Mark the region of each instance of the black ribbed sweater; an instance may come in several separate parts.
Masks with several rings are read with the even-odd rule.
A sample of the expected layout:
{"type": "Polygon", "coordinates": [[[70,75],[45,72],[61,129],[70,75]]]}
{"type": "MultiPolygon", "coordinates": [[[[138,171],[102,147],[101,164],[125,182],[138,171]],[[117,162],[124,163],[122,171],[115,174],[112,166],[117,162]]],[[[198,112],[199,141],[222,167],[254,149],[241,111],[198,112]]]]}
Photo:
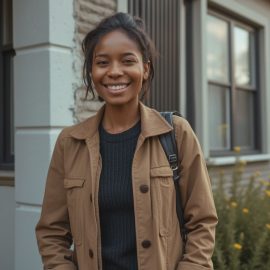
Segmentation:
{"type": "Polygon", "coordinates": [[[102,255],[102,264],[103,270],[137,270],[136,237],[132,185],[132,162],[140,130],[140,121],[134,127],[124,132],[116,134],[111,134],[105,131],[101,124],[99,129],[100,137],[100,151],[102,159],[102,168],[99,186],[99,201],[100,223],[101,233],[102,255]]]}

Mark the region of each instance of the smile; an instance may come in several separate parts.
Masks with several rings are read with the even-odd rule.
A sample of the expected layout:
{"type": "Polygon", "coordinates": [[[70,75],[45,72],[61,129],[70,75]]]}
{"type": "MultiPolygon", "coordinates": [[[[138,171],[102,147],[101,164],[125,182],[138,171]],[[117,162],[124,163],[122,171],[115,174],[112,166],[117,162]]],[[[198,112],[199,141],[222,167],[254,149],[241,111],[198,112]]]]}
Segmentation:
{"type": "Polygon", "coordinates": [[[122,90],[128,87],[130,83],[124,83],[122,84],[108,84],[104,85],[106,88],[112,91],[117,91],[122,90]]]}

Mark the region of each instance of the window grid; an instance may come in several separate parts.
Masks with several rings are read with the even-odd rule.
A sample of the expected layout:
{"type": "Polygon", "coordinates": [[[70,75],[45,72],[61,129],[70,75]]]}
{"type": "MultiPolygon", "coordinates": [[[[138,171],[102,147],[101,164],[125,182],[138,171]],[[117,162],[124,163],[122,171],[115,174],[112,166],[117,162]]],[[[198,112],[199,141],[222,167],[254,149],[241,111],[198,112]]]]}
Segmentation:
{"type": "MultiPolygon", "coordinates": [[[[255,138],[253,140],[253,145],[250,145],[250,147],[241,147],[241,154],[253,154],[258,153],[261,146],[260,139],[259,126],[259,121],[255,120],[259,118],[258,101],[259,101],[258,94],[259,96],[258,74],[259,70],[258,69],[259,65],[258,60],[259,59],[258,54],[259,52],[255,49],[258,48],[258,40],[256,30],[255,28],[237,21],[231,18],[224,16],[217,12],[211,10],[207,13],[210,15],[227,22],[229,25],[228,33],[229,59],[228,67],[229,71],[229,83],[208,79],[208,90],[211,85],[229,89],[230,93],[230,124],[229,122],[230,130],[230,146],[228,149],[218,150],[210,150],[210,156],[223,156],[232,155],[234,147],[237,146],[236,141],[236,127],[237,123],[236,120],[237,108],[236,97],[237,91],[241,91],[252,94],[253,104],[255,110],[253,111],[254,117],[254,121],[253,125],[254,129],[253,134],[255,138]],[[248,42],[254,46],[250,48],[251,54],[249,65],[251,72],[251,85],[237,85],[234,75],[235,73],[234,60],[234,35],[233,30],[236,27],[246,30],[254,35],[254,40],[253,45],[250,40],[248,42]]],[[[251,38],[251,35],[249,33],[249,39],[251,38]]]]}

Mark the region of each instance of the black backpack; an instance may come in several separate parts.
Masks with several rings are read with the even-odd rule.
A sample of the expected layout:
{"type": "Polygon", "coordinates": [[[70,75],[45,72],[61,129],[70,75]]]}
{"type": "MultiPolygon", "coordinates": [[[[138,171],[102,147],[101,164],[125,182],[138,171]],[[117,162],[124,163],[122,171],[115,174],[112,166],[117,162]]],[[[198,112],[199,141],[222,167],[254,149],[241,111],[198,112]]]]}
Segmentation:
{"type": "MultiPolygon", "coordinates": [[[[185,223],[183,210],[180,191],[179,186],[180,177],[179,173],[178,160],[177,149],[174,128],[172,131],[164,134],[159,135],[159,138],[162,146],[169,162],[171,168],[173,172],[173,180],[175,185],[176,197],[176,209],[177,215],[179,222],[181,235],[184,242],[185,244],[187,240],[187,234],[188,232],[185,226],[185,223]]],[[[172,127],[174,127],[173,122],[173,115],[182,116],[177,112],[160,112],[160,113],[172,127]]]]}

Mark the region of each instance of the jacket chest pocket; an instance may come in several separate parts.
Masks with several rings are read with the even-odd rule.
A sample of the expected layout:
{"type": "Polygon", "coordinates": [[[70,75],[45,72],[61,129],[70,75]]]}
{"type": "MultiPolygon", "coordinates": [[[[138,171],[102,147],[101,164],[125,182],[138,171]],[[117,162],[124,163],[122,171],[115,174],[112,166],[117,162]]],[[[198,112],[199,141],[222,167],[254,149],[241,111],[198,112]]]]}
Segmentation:
{"type": "Polygon", "coordinates": [[[82,227],[81,225],[82,221],[82,215],[80,215],[81,212],[83,208],[82,206],[83,190],[85,179],[79,178],[65,178],[64,181],[64,188],[66,189],[67,193],[66,192],[67,198],[67,204],[69,216],[71,230],[74,242],[76,245],[80,245],[81,243],[82,227]]]}
{"type": "Polygon", "coordinates": [[[153,201],[155,205],[154,208],[155,214],[158,218],[159,228],[159,232],[161,236],[168,236],[171,230],[172,226],[173,219],[175,216],[174,212],[175,210],[175,197],[173,177],[173,173],[170,167],[160,167],[156,168],[152,168],[150,172],[153,201]]]}

